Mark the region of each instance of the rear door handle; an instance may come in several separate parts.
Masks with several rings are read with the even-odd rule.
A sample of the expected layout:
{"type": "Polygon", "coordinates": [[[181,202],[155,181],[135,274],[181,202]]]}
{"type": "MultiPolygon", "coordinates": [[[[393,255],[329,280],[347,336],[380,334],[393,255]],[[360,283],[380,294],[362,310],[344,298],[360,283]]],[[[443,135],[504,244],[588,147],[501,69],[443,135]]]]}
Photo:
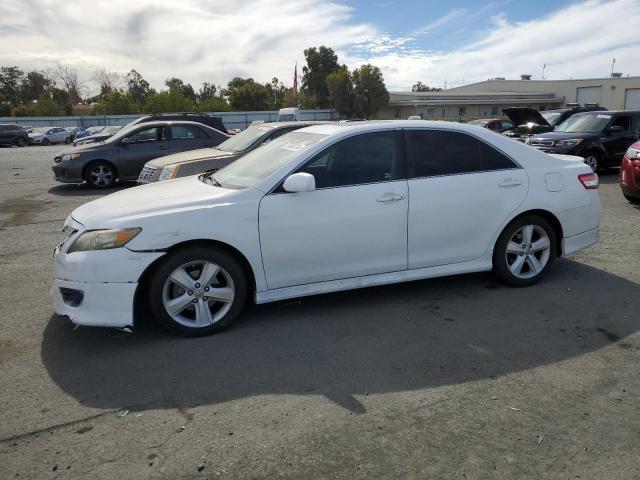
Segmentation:
{"type": "Polygon", "coordinates": [[[504,179],[499,185],[500,187],[505,188],[509,188],[518,186],[522,184],[522,181],[513,179],[504,179]]]}
{"type": "Polygon", "coordinates": [[[380,197],[375,200],[378,202],[384,203],[400,201],[406,198],[404,197],[406,196],[389,192],[384,194],[380,197]]]}

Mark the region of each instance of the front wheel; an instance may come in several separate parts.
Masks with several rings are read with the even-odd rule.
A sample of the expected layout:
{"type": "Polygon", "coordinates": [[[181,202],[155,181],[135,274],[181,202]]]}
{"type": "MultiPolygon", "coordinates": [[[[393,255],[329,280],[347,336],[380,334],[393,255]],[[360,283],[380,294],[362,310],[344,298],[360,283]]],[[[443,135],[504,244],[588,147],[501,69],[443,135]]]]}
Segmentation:
{"type": "Polygon", "coordinates": [[[504,282],[513,286],[527,286],[536,283],[547,273],[555,258],[557,251],[557,242],[554,230],[546,220],[536,215],[528,215],[515,220],[508,225],[501,234],[496,244],[493,255],[493,265],[495,274],[504,282]]]}
{"type": "Polygon", "coordinates": [[[115,182],[116,176],[114,167],[108,162],[99,161],[91,164],[86,168],[85,179],[88,184],[94,188],[104,189],[110,187],[115,182]]]}
{"type": "Polygon", "coordinates": [[[20,147],[24,147],[26,144],[26,140],[23,138],[25,137],[18,137],[16,140],[16,146],[20,147]]]}
{"type": "Polygon", "coordinates": [[[242,267],[235,257],[223,250],[215,247],[205,247],[201,246],[176,251],[168,255],[153,275],[148,291],[150,309],[155,319],[171,332],[184,336],[202,336],[215,333],[229,326],[239,315],[245,303],[247,294],[247,279],[242,267]]]}
{"type": "Polygon", "coordinates": [[[591,168],[594,173],[598,171],[600,167],[600,159],[597,153],[588,153],[584,158],[584,163],[591,167],[591,168]]]}
{"type": "Polygon", "coordinates": [[[44,146],[48,146],[50,144],[50,140],[48,138],[44,138],[42,141],[42,145],[44,146]]]}
{"type": "Polygon", "coordinates": [[[71,137],[67,137],[66,139],[65,137],[65,142],[63,143],[67,144],[70,144],[72,141],[71,137]]]}

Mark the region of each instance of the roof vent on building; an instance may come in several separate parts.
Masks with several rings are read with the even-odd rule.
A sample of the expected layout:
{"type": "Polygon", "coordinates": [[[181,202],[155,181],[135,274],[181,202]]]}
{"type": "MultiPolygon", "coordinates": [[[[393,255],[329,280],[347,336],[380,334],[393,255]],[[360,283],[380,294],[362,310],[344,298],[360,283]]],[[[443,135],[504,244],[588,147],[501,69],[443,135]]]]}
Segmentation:
{"type": "Polygon", "coordinates": [[[522,74],[521,76],[521,80],[531,80],[532,75],[530,74],[522,74]]]}
{"type": "Polygon", "coordinates": [[[611,77],[618,78],[622,77],[623,73],[621,72],[612,72],[611,75],[611,77]]]}
{"type": "Polygon", "coordinates": [[[495,77],[494,80],[505,80],[505,77],[495,77]]]}

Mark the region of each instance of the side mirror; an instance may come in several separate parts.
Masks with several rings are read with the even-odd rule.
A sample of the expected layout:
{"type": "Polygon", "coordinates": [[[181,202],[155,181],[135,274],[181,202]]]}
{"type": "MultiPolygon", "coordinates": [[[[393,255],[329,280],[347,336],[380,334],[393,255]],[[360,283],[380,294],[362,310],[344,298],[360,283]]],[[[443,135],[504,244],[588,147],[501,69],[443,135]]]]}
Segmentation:
{"type": "Polygon", "coordinates": [[[124,137],[120,142],[120,143],[125,145],[130,144],[135,142],[129,137],[124,137]]]}
{"type": "Polygon", "coordinates": [[[283,187],[286,192],[294,193],[299,192],[309,192],[315,190],[315,179],[313,175],[308,173],[300,172],[290,175],[284,182],[283,187]]]}
{"type": "Polygon", "coordinates": [[[624,130],[622,126],[620,126],[617,125],[609,127],[608,131],[611,132],[621,132],[624,130]]]}

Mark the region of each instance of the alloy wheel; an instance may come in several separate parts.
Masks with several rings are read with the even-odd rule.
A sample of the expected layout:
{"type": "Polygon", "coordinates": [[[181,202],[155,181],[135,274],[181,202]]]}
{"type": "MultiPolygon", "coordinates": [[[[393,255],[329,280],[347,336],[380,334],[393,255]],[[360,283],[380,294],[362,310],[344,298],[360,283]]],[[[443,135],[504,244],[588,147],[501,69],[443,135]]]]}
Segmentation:
{"type": "Polygon", "coordinates": [[[516,277],[522,279],[528,279],[537,276],[545,267],[549,261],[551,250],[551,244],[550,239],[546,231],[541,227],[537,225],[525,225],[519,229],[514,233],[509,241],[505,252],[507,265],[511,273],[516,277]]]}
{"type": "Polygon", "coordinates": [[[106,187],[110,185],[113,181],[113,174],[112,170],[108,167],[103,165],[99,165],[90,170],[89,174],[90,182],[94,185],[98,187],[106,187]]]}
{"type": "Polygon", "coordinates": [[[591,168],[593,172],[596,172],[598,168],[598,159],[595,155],[591,154],[585,157],[584,162],[586,164],[591,168]]]}
{"type": "Polygon", "coordinates": [[[163,289],[163,305],[168,315],[176,322],[184,326],[194,328],[206,327],[214,324],[223,318],[231,308],[235,297],[235,287],[231,275],[219,265],[209,261],[200,260],[184,264],[174,270],[165,281],[163,289]]]}

